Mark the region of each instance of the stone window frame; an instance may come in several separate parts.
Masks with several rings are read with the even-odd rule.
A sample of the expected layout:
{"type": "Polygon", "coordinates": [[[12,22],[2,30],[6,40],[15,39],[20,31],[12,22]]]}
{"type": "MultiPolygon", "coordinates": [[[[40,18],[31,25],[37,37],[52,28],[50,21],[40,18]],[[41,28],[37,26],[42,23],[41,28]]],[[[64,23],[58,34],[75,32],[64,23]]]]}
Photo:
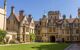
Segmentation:
{"type": "Polygon", "coordinates": [[[76,29],[76,34],[79,34],[79,29],[76,29]]]}

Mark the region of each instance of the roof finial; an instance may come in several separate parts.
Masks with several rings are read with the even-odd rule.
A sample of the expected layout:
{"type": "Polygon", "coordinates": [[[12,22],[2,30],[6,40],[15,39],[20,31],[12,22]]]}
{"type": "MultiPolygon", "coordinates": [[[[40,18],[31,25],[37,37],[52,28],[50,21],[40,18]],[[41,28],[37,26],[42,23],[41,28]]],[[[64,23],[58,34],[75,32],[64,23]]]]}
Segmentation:
{"type": "Polygon", "coordinates": [[[70,13],[70,18],[71,20],[72,16],[70,13]]]}

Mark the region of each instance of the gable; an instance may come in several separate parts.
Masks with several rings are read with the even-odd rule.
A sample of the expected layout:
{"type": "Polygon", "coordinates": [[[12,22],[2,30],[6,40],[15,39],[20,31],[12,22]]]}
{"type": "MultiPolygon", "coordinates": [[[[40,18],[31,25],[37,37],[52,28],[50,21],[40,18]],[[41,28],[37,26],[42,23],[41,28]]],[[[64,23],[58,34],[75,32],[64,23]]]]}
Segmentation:
{"type": "Polygon", "coordinates": [[[66,23],[64,24],[68,23],[67,19],[65,19],[63,23],[66,23]]]}
{"type": "Polygon", "coordinates": [[[21,25],[26,24],[28,24],[28,21],[26,15],[21,22],[21,25]]]}
{"type": "Polygon", "coordinates": [[[9,20],[16,20],[14,21],[18,22],[17,17],[13,14],[11,15],[6,19],[9,20]]]}
{"type": "Polygon", "coordinates": [[[77,18],[75,18],[74,23],[79,23],[79,19],[77,18]]]}
{"type": "Polygon", "coordinates": [[[33,18],[30,23],[30,26],[34,26],[35,24],[33,18]]]}
{"type": "Polygon", "coordinates": [[[34,20],[32,18],[31,23],[34,23],[34,20]]]}

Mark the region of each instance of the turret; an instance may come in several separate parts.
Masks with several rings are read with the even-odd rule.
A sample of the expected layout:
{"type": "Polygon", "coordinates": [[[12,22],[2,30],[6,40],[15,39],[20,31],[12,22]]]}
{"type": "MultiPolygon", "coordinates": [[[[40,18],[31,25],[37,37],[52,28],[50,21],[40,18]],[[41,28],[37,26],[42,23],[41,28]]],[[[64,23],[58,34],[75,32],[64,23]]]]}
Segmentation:
{"type": "Polygon", "coordinates": [[[63,18],[64,21],[66,19],[66,15],[64,13],[63,18]]]}
{"type": "Polygon", "coordinates": [[[72,16],[70,13],[70,18],[71,20],[72,16]]]}
{"type": "Polygon", "coordinates": [[[14,6],[11,6],[11,14],[15,13],[14,12],[14,6]]]}
{"type": "Polygon", "coordinates": [[[49,11],[48,14],[48,18],[49,18],[52,19],[50,18],[55,19],[59,19],[60,13],[59,11],[49,11]]]}

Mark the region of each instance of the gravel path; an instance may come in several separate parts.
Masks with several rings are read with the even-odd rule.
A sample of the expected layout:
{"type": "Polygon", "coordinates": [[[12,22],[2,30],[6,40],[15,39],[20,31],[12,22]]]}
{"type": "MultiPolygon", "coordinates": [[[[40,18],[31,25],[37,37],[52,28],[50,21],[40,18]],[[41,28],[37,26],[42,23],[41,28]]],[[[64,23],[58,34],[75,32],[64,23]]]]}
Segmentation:
{"type": "Polygon", "coordinates": [[[80,50],[80,44],[74,43],[76,44],[71,44],[70,46],[65,49],[66,50],[80,50]]]}

